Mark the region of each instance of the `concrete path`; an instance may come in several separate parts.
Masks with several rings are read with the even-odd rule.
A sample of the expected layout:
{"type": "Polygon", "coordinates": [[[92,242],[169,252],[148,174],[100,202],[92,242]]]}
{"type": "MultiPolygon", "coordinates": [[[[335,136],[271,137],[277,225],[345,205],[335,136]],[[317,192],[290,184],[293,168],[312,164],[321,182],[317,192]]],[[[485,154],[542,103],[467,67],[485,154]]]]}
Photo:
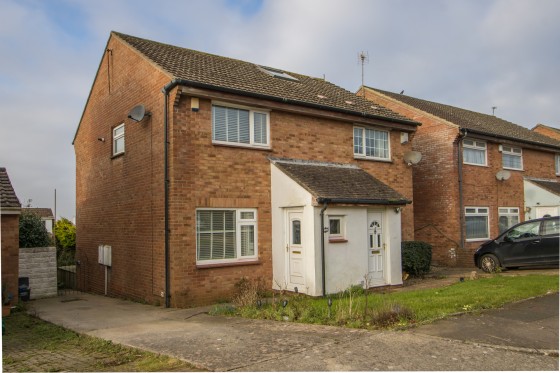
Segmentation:
{"type": "MultiPolygon", "coordinates": [[[[526,353],[537,344],[521,342],[522,348],[512,343],[499,343],[489,337],[477,339],[476,325],[486,330],[491,320],[493,331],[498,330],[499,318],[503,319],[528,312],[522,308],[530,303],[523,302],[496,314],[455,318],[445,329],[449,334],[435,332],[426,327],[404,332],[375,332],[345,328],[210,316],[204,313],[209,308],[189,309],[166,309],[95,295],[79,293],[63,297],[31,301],[31,312],[43,319],[86,334],[134,347],[177,357],[205,369],[219,371],[348,371],[397,370],[401,371],[472,370],[558,370],[558,336],[555,346],[543,345],[545,350],[557,350],[552,354],[526,353]],[[470,334],[458,333],[462,325],[472,325],[470,334]],[[484,325],[475,319],[484,317],[484,325]]],[[[519,328],[532,329],[530,334],[501,336],[497,340],[503,342],[537,334],[541,327],[553,327],[554,316],[546,316],[537,320],[514,320],[519,328]]],[[[555,309],[556,327],[558,331],[558,307],[537,306],[543,313],[545,308],[555,309]]],[[[545,298],[548,305],[558,302],[558,293],[545,298]]]]}

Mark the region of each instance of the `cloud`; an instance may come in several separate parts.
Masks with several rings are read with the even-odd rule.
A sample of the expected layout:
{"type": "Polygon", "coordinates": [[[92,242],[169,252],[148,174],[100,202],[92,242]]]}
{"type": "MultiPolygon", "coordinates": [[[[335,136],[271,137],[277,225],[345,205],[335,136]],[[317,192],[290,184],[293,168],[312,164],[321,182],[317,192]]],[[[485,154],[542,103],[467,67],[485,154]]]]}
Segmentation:
{"type": "Polygon", "coordinates": [[[496,115],[531,128],[538,122],[560,126],[560,76],[557,72],[560,61],[560,28],[556,19],[560,11],[560,2],[553,0],[497,0],[493,1],[471,0],[442,1],[298,0],[267,1],[239,0],[199,1],[129,1],[123,0],[75,1],[3,0],[0,16],[0,108],[2,119],[0,126],[0,163],[7,168],[20,199],[32,198],[36,206],[52,207],[53,191],[57,187],[59,210],[63,216],[72,217],[74,213],[75,183],[75,158],[71,143],[110,32],[114,30],[162,42],[212,53],[327,79],[354,92],[362,82],[358,53],[367,50],[370,59],[364,67],[365,84],[395,92],[404,89],[406,94],[490,114],[492,105],[498,107],[496,115]]]}

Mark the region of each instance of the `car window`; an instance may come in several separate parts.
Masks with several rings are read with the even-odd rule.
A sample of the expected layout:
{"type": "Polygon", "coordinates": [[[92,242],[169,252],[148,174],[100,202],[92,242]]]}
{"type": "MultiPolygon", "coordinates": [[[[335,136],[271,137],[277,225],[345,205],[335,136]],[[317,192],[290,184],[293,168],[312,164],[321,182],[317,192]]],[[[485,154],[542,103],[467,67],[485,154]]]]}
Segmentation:
{"type": "Polygon", "coordinates": [[[532,222],[520,225],[514,228],[507,232],[506,237],[512,240],[528,238],[535,237],[539,235],[539,231],[540,223],[539,221],[535,222],[532,222]]]}
{"type": "Polygon", "coordinates": [[[555,219],[551,220],[546,220],[543,222],[542,229],[542,235],[559,235],[560,233],[560,219],[555,219]]]}

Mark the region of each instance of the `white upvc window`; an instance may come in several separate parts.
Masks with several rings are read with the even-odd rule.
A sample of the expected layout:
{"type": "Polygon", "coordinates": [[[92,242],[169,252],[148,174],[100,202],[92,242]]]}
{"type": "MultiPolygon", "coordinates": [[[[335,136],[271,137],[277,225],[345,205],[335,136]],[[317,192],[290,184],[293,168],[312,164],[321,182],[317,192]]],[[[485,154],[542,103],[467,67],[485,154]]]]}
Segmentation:
{"type": "Polygon", "coordinates": [[[262,148],[270,148],[270,136],[269,113],[261,110],[255,110],[244,107],[226,106],[222,104],[214,104],[212,107],[212,137],[213,143],[262,148]]]}
{"type": "Polygon", "coordinates": [[[197,264],[208,264],[225,263],[255,260],[258,258],[258,254],[257,209],[197,209],[196,214],[197,258],[197,264]]]}
{"type": "Polygon", "coordinates": [[[472,165],[476,165],[487,166],[487,143],[483,141],[476,140],[470,139],[463,139],[463,163],[472,165]]]}
{"type": "Polygon", "coordinates": [[[346,234],[345,217],[341,215],[328,215],[329,227],[329,241],[340,241],[346,239],[346,234]]]}
{"type": "Polygon", "coordinates": [[[390,160],[390,136],[388,131],[374,129],[361,127],[354,127],[353,137],[354,153],[355,157],[379,160],[390,160]]]}
{"type": "Polygon", "coordinates": [[[555,170],[557,175],[560,175],[560,154],[556,154],[558,155],[555,155],[555,170]]]}
{"type": "Polygon", "coordinates": [[[505,145],[501,145],[502,153],[503,168],[505,169],[522,170],[523,168],[522,154],[522,150],[523,149],[505,145]]]}
{"type": "Polygon", "coordinates": [[[465,215],[466,233],[466,237],[467,241],[473,241],[484,240],[489,239],[489,207],[465,207],[465,215]]]}
{"type": "Polygon", "coordinates": [[[519,223],[519,208],[515,207],[498,207],[499,223],[499,232],[500,234],[512,226],[519,223]]]}
{"type": "Polygon", "coordinates": [[[113,155],[117,155],[125,152],[125,130],[124,123],[115,127],[112,132],[113,142],[113,155]]]}

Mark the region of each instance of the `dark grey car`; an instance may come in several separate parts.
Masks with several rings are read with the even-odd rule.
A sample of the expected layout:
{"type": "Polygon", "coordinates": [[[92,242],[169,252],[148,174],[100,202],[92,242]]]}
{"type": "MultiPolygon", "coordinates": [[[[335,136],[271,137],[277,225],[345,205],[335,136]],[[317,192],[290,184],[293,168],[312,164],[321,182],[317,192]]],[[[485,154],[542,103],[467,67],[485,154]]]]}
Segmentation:
{"type": "Polygon", "coordinates": [[[514,268],[525,266],[547,266],[558,265],[559,261],[560,243],[560,217],[556,216],[531,220],[515,225],[507,230],[495,239],[484,243],[477,250],[474,255],[474,261],[476,266],[487,272],[492,272],[501,267],[514,268]]]}

